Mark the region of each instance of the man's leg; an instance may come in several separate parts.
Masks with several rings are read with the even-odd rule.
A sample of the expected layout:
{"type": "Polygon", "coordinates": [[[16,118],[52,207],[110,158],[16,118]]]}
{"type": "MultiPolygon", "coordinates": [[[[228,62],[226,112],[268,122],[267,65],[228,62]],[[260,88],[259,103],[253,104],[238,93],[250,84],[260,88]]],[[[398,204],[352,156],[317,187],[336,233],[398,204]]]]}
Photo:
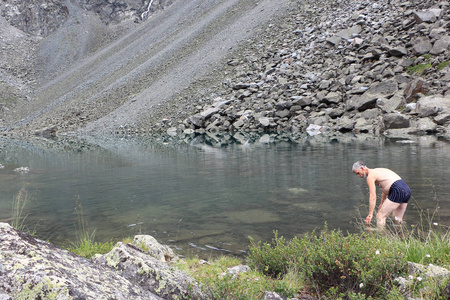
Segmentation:
{"type": "MultiPolygon", "coordinates": [[[[384,228],[386,223],[386,218],[393,212],[401,206],[401,205],[402,204],[391,201],[388,199],[386,199],[377,214],[377,226],[380,228],[384,228]]],[[[403,214],[400,215],[403,216],[403,214]]],[[[406,211],[406,206],[405,209],[406,211]]],[[[404,209],[403,212],[404,214],[404,209]]]]}
{"type": "Polygon", "coordinates": [[[406,210],[408,203],[403,203],[399,205],[393,212],[394,223],[397,224],[402,224],[403,220],[403,216],[406,210]]]}

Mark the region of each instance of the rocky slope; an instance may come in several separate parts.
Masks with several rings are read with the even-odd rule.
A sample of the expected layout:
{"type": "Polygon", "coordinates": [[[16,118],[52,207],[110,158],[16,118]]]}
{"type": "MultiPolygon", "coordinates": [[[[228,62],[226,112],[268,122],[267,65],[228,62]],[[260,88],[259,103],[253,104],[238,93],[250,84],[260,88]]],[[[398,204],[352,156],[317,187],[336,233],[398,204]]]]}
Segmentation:
{"type": "Polygon", "coordinates": [[[362,132],[403,137],[408,134],[427,134],[436,133],[449,137],[450,80],[449,67],[450,58],[449,43],[450,39],[449,2],[424,1],[415,5],[411,2],[388,1],[384,2],[358,1],[322,1],[293,8],[283,22],[267,29],[265,33],[253,40],[242,54],[229,61],[228,74],[220,87],[210,89],[207,93],[193,95],[207,103],[196,108],[194,115],[177,124],[171,120],[161,123],[161,127],[169,127],[169,132],[192,131],[208,132],[233,131],[249,131],[308,132],[313,135],[322,132],[362,132]]]}
{"type": "MultiPolygon", "coordinates": [[[[160,132],[172,134],[199,132],[250,131],[265,131],[299,133],[344,132],[384,134],[391,136],[403,136],[407,134],[436,134],[449,137],[450,108],[450,65],[450,6],[448,1],[328,1],[268,1],[234,0],[223,3],[218,1],[159,2],[146,14],[149,3],[145,1],[65,1],[60,18],[68,17],[63,24],[50,30],[33,32],[8,19],[14,10],[4,8],[16,2],[9,0],[2,7],[3,22],[9,21],[8,29],[1,33],[2,41],[12,35],[10,52],[1,54],[10,57],[22,57],[2,67],[2,88],[8,96],[2,105],[2,125],[4,134],[28,134],[45,127],[53,128],[43,134],[84,133],[139,133],[160,132]],[[19,52],[15,43],[20,44],[30,52],[19,52]],[[47,37],[42,32],[51,32],[47,37]]],[[[17,4],[15,10],[24,9],[17,4]]]]}

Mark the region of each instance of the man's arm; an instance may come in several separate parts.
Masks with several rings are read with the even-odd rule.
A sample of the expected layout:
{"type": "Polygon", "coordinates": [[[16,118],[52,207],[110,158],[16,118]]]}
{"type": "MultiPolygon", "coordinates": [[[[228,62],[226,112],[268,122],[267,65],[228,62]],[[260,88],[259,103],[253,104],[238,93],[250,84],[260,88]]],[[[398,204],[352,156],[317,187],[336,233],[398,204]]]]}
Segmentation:
{"type": "Polygon", "coordinates": [[[367,178],[367,182],[369,189],[370,194],[369,203],[369,213],[365,221],[366,224],[370,224],[373,217],[374,210],[376,205],[376,193],[375,178],[371,176],[368,176],[367,178]]]}

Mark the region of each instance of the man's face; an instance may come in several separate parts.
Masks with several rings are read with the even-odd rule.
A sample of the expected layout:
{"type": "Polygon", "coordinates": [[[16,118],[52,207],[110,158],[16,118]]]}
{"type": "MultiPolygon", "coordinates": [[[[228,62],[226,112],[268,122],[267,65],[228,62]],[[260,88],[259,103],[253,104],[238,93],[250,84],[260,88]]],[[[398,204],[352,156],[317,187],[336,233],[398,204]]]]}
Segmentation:
{"type": "Polygon", "coordinates": [[[354,173],[359,176],[359,177],[364,178],[366,177],[366,173],[364,169],[364,168],[361,167],[361,168],[354,170],[354,173]]]}

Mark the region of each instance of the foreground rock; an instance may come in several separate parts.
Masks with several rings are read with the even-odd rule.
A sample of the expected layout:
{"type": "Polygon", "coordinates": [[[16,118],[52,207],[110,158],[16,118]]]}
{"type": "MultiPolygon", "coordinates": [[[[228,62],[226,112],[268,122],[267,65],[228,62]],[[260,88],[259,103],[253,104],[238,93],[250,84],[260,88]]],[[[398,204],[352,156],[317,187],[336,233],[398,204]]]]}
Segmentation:
{"type": "Polygon", "coordinates": [[[0,223],[0,299],[151,299],[181,299],[189,296],[195,299],[206,299],[191,277],[173,268],[167,263],[161,260],[168,260],[176,258],[169,249],[154,242],[151,237],[139,236],[136,240],[140,246],[153,247],[147,251],[132,244],[120,244],[109,253],[99,256],[92,260],[79,257],[65,250],[61,250],[49,243],[34,238],[13,228],[5,223],[0,223]],[[149,253],[156,253],[158,258],[152,257],[149,253]]]}

